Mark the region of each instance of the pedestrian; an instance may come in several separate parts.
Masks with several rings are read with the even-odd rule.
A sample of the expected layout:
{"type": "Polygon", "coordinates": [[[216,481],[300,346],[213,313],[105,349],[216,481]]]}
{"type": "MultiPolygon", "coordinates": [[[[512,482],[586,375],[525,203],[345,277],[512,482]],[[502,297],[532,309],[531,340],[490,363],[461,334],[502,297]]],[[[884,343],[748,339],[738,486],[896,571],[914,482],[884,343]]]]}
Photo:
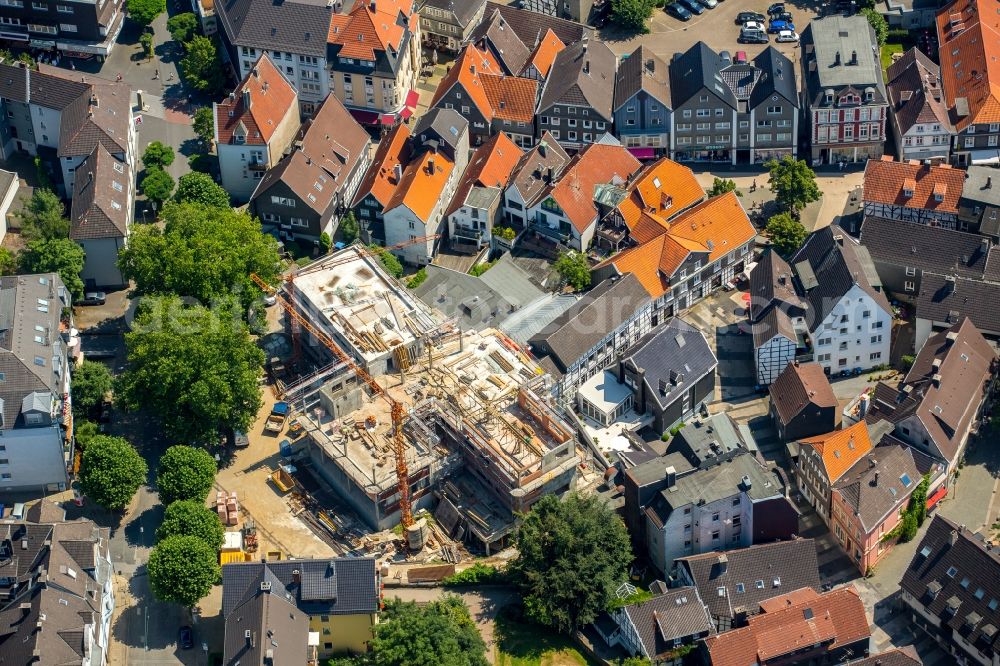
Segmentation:
{"type": "Polygon", "coordinates": [[[116,81],[121,82],[123,77],[122,76],[122,75],[119,71],[116,76],[116,81]]]}
{"type": "Polygon", "coordinates": [[[155,69],[154,80],[158,80],[160,78],[160,74],[158,69],[159,68],[155,69]]]}
{"type": "Polygon", "coordinates": [[[75,71],[75,62],[71,60],[70,62],[70,66],[71,70],[75,71]]]}
{"type": "Polygon", "coordinates": [[[169,72],[171,73],[168,73],[168,77],[167,81],[172,81],[173,77],[173,72],[169,72]]]}

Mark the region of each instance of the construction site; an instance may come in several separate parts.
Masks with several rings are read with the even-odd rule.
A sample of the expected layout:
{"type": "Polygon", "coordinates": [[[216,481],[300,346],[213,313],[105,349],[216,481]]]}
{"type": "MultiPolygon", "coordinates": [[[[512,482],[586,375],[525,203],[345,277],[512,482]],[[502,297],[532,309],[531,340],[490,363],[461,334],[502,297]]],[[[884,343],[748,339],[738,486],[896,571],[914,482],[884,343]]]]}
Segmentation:
{"type": "Polygon", "coordinates": [[[290,405],[298,437],[292,442],[288,458],[318,479],[374,533],[403,524],[410,550],[420,550],[432,527],[438,538],[465,542],[469,549],[488,554],[506,546],[515,525],[515,513],[527,511],[541,496],[570,489],[580,462],[575,433],[550,402],[550,378],[512,341],[498,330],[465,331],[426,308],[387,274],[378,259],[357,246],[350,247],[306,268],[277,294],[287,312],[296,347],[304,350],[318,370],[284,386],[281,399],[290,405]],[[434,515],[431,520],[414,520],[413,515],[423,509],[434,515]]]}

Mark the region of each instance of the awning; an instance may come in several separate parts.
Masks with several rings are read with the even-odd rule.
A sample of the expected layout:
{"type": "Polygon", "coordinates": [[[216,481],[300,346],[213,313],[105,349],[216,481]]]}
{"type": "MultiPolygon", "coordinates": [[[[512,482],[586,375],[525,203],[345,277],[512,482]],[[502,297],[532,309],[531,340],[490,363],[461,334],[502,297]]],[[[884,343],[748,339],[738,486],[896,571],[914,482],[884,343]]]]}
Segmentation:
{"type": "Polygon", "coordinates": [[[378,123],[379,114],[375,112],[360,110],[353,110],[348,110],[352,116],[358,123],[371,125],[378,123]]]}
{"type": "Polygon", "coordinates": [[[29,41],[29,36],[25,34],[13,32],[0,32],[0,38],[15,41],[21,41],[25,42],[29,41]]]}
{"type": "Polygon", "coordinates": [[[410,90],[407,94],[405,100],[405,106],[410,108],[415,109],[419,101],[419,92],[414,90],[410,90]]]}
{"type": "Polygon", "coordinates": [[[994,149],[992,150],[975,150],[969,152],[969,158],[970,164],[974,165],[995,164],[1000,163],[1000,150],[994,149]]]}
{"type": "Polygon", "coordinates": [[[408,108],[404,108],[400,113],[400,118],[405,120],[411,117],[414,113],[412,109],[408,108]]]}
{"type": "Polygon", "coordinates": [[[947,486],[943,484],[938,489],[927,498],[926,503],[926,508],[929,509],[933,508],[937,503],[947,495],[947,486]]]}
{"type": "Polygon", "coordinates": [[[393,114],[383,114],[380,118],[380,123],[383,125],[393,125],[396,120],[396,116],[393,114]]]}
{"type": "Polygon", "coordinates": [[[655,156],[655,148],[647,148],[633,147],[631,148],[627,148],[628,152],[638,159],[653,159],[655,156]]]}

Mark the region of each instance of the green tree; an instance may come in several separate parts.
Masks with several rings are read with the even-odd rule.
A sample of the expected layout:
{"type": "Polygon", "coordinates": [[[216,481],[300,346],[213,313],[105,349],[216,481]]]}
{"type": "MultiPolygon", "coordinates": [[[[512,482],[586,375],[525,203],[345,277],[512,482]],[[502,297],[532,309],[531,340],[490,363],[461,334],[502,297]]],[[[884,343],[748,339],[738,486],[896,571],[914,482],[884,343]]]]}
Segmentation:
{"type": "Polygon", "coordinates": [[[198,19],[194,13],[190,12],[186,12],[175,15],[167,20],[167,28],[174,40],[183,44],[187,42],[197,33],[199,25],[198,19]]]}
{"type": "Polygon", "coordinates": [[[712,197],[736,190],[736,184],[734,180],[721,178],[714,178],[712,187],[708,193],[709,197],[712,197]]]}
{"type": "Polygon", "coordinates": [[[65,207],[57,195],[49,189],[41,188],[35,190],[23,210],[15,215],[20,219],[22,237],[26,240],[49,240],[57,238],[68,238],[70,230],[70,222],[65,216],[65,207]]]}
{"type": "Polygon", "coordinates": [[[175,154],[172,147],[159,141],[152,141],[146,148],[141,158],[144,165],[148,169],[163,168],[171,165],[175,159],[175,154]]]}
{"type": "Polygon", "coordinates": [[[159,460],[156,480],[158,493],[162,503],[166,505],[183,500],[193,500],[203,504],[214,483],[217,467],[214,458],[204,449],[181,445],[176,445],[168,448],[159,460]]]}
{"type": "Polygon", "coordinates": [[[403,267],[398,258],[386,249],[376,245],[370,245],[369,250],[374,254],[378,256],[385,270],[391,275],[396,278],[402,277],[403,271],[403,267]]]}
{"type": "Polygon", "coordinates": [[[148,408],[162,419],[165,432],[173,440],[204,444],[217,442],[219,433],[229,429],[246,432],[262,404],[259,383],[265,356],[251,338],[247,327],[240,319],[241,306],[212,311],[200,306],[183,306],[177,297],[146,299],[148,305],[142,309],[126,338],[128,365],[116,384],[116,398],[130,409],[148,408]]]}
{"type": "Polygon", "coordinates": [[[328,233],[324,231],[321,234],[319,240],[319,245],[320,249],[323,254],[329,253],[331,246],[332,242],[330,237],[328,233]]]}
{"type": "Polygon", "coordinates": [[[353,211],[349,211],[340,221],[340,231],[343,242],[350,243],[359,237],[359,226],[353,211]]]}
{"type": "Polygon", "coordinates": [[[211,38],[195,35],[187,44],[187,52],[185,56],[180,62],[186,82],[196,90],[203,93],[213,93],[221,90],[224,82],[217,44],[211,38]]]}
{"type": "Polygon", "coordinates": [[[797,216],[799,210],[804,208],[808,203],[819,200],[821,193],[816,183],[815,172],[802,160],[796,160],[789,156],[785,156],[781,161],[771,160],[765,164],[770,173],[769,179],[770,189],[776,196],[777,201],[788,209],[793,215],[797,216]]]}
{"type": "Polygon", "coordinates": [[[779,255],[788,257],[801,247],[807,235],[805,227],[788,213],[781,213],[770,217],[765,231],[779,255]]]}
{"type": "Polygon", "coordinates": [[[149,579],[154,594],[160,601],[175,602],[190,609],[209,593],[221,574],[217,560],[218,554],[200,538],[193,536],[170,536],[157,544],[151,551],[147,567],[149,579]]]}
{"type": "Polygon", "coordinates": [[[63,282],[72,295],[74,300],[82,297],[84,292],[84,284],[80,276],[84,264],[85,254],[83,250],[78,244],[67,237],[48,240],[41,239],[28,242],[24,251],[19,255],[22,273],[44,273],[53,272],[58,273],[63,282]]]}
{"type": "Polygon", "coordinates": [[[0,248],[0,276],[14,275],[18,272],[19,260],[18,256],[8,248],[0,248]]]}
{"type": "Polygon", "coordinates": [[[145,177],[142,180],[140,186],[144,195],[151,201],[152,201],[157,209],[161,209],[163,202],[170,198],[174,188],[174,179],[165,171],[158,167],[153,168],[147,168],[145,177]]]}
{"type": "Polygon", "coordinates": [[[103,363],[85,360],[82,364],[73,371],[71,383],[72,389],[72,400],[74,411],[78,416],[84,416],[92,413],[95,408],[102,403],[106,394],[112,390],[113,378],[108,368],[103,363]]]}
{"type": "Polygon", "coordinates": [[[554,268],[559,275],[571,286],[576,290],[582,290],[589,286],[591,282],[590,268],[586,256],[582,253],[574,251],[567,251],[562,253],[554,264],[554,268]]]}
{"type": "Polygon", "coordinates": [[[410,289],[415,289],[427,279],[427,272],[425,267],[421,267],[407,282],[407,287],[410,289]]]}
{"type": "Polygon", "coordinates": [[[221,548],[224,538],[224,528],[216,512],[206,507],[203,502],[192,500],[183,500],[173,502],[167,506],[162,522],[156,533],[157,540],[162,541],[173,536],[191,536],[196,537],[203,541],[216,552],[221,548]]]}
{"type": "Polygon", "coordinates": [[[203,144],[210,145],[214,139],[214,118],[212,106],[205,106],[196,110],[194,117],[193,126],[195,133],[203,144]]]}
{"type": "Polygon", "coordinates": [[[74,419],[74,434],[78,450],[83,451],[96,437],[103,436],[99,431],[99,426],[94,422],[82,419],[74,419]]]}
{"type": "Polygon", "coordinates": [[[226,209],[230,209],[230,201],[228,192],[219,185],[215,181],[210,175],[193,171],[180,177],[174,199],[179,203],[186,203],[197,204],[205,206],[226,209]]]}
{"type": "Polygon", "coordinates": [[[143,52],[147,59],[151,59],[154,54],[154,42],[152,33],[145,32],[140,35],[139,40],[140,45],[142,46],[143,52]]]}
{"type": "Polygon", "coordinates": [[[629,536],[623,522],[603,500],[596,496],[583,496],[571,491],[561,500],[551,494],[540,499],[525,517],[516,534],[517,557],[508,568],[512,578],[521,589],[526,615],[534,621],[566,634],[592,621],[613,601],[615,589],[626,579],[628,566],[632,560],[629,536]]]}
{"type": "Polygon", "coordinates": [[[372,646],[376,666],[487,666],[488,662],[485,655],[486,647],[466,606],[459,596],[446,595],[441,599],[420,607],[415,602],[387,601],[379,623],[375,627],[375,635],[372,646]]]}
{"type": "Polygon", "coordinates": [[[611,9],[611,19],[614,23],[627,30],[632,30],[643,33],[648,33],[647,22],[652,15],[655,3],[650,0],[612,0],[611,9]]]}
{"type": "Polygon", "coordinates": [[[166,11],[166,0],[129,0],[127,7],[129,17],[144,28],[150,25],[158,16],[166,11]]]}
{"type": "Polygon", "coordinates": [[[880,47],[885,45],[887,40],[889,29],[887,21],[878,11],[873,8],[864,8],[859,12],[866,17],[869,23],[874,30],[877,42],[880,47]]]}
{"type": "Polygon", "coordinates": [[[139,486],[145,482],[148,469],[145,462],[128,441],[123,438],[99,435],[90,440],[82,455],[79,479],[81,488],[88,497],[107,509],[120,510],[127,507],[139,486]]]}
{"type": "Polygon", "coordinates": [[[127,247],[119,254],[119,266],[126,278],[134,281],[139,294],[176,294],[193,298],[204,304],[237,295],[244,306],[248,306],[260,293],[248,276],[253,272],[270,284],[277,279],[279,263],[276,240],[261,231],[260,224],[246,213],[227,208],[208,208],[193,204],[169,203],[163,211],[164,230],[149,225],[134,229],[127,247]]]}
{"type": "Polygon", "coordinates": [[[912,512],[915,518],[918,527],[922,526],[927,516],[927,496],[930,480],[929,474],[925,474],[911,496],[908,503],[908,512],[912,512]]]}

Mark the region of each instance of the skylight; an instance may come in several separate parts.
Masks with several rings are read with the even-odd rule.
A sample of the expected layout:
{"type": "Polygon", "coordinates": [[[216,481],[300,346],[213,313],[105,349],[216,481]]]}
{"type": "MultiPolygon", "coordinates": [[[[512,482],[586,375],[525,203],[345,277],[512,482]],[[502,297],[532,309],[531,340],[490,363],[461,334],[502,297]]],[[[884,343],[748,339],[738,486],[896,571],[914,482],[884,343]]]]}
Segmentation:
{"type": "Polygon", "coordinates": [[[908,487],[911,485],[912,481],[910,477],[909,477],[907,473],[905,473],[901,475],[900,479],[904,486],[904,487],[908,487]]]}

